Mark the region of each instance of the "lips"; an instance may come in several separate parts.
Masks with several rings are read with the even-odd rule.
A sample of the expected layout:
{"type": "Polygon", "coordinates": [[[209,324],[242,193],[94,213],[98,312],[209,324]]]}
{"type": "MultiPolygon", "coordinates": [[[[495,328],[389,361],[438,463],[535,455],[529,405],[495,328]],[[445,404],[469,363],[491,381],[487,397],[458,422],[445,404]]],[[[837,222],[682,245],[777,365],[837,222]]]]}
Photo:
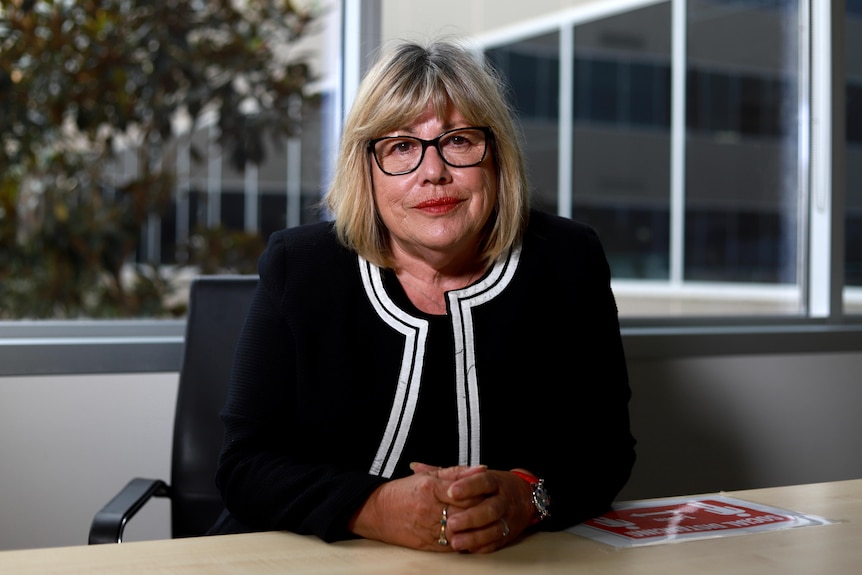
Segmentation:
{"type": "Polygon", "coordinates": [[[424,201],[415,206],[420,209],[427,209],[440,208],[454,206],[461,203],[462,199],[451,197],[443,197],[439,198],[435,198],[424,201]]]}

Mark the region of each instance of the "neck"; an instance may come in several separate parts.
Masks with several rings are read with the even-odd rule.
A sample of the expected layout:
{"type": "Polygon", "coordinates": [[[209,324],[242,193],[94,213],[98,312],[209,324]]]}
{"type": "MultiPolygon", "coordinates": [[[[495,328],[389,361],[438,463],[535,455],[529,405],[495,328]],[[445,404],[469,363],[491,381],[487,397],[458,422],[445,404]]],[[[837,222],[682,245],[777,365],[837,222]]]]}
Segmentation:
{"type": "Polygon", "coordinates": [[[424,274],[418,274],[409,268],[395,268],[395,273],[405,292],[413,304],[422,311],[433,314],[441,314],[446,313],[446,292],[461,289],[473,283],[476,278],[480,277],[484,267],[477,264],[472,269],[457,275],[448,275],[437,272],[430,273],[426,270],[424,274]]]}
{"type": "Polygon", "coordinates": [[[399,242],[394,242],[390,245],[393,268],[398,274],[407,273],[423,283],[440,284],[457,284],[476,274],[484,268],[477,245],[467,249],[463,246],[444,249],[436,249],[405,245],[399,242]]]}
{"type": "Polygon", "coordinates": [[[479,256],[477,244],[471,249],[464,249],[464,245],[454,246],[440,250],[393,242],[391,245],[394,271],[411,302],[419,309],[427,313],[438,314],[446,313],[446,292],[464,288],[482,275],[485,267],[479,256]]]}

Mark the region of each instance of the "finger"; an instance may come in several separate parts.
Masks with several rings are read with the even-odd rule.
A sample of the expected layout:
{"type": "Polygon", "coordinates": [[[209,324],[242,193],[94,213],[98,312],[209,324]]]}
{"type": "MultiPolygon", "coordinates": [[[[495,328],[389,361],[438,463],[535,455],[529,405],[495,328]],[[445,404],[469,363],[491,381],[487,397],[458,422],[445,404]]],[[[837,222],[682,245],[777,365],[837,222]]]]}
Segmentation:
{"type": "Polygon", "coordinates": [[[485,497],[498,493],[499,489],[499,482],[493,472],[483,473],[474,470],[473,472],[461,474],[449,487],[446,494],[454,501],[460,501],[470,498],[485,497]]]}
{"type": "Polygon", "coordinates": [[[483,498],[475,504],[466,508],[460,512],[453,512],[450,510],[448,522],[447,522],[451,532],[453,533],[474,531],[490,527],[499,522],[507,511],[505,501],[500,497],[494,496],[483,498]]]}
{"type": "Polygon", "coordinates": [[[447,494],[448,487],[452,485],[450,481],[437,477],[442,468],[417,462],[410,465],[414,470],[414,474],[394,481],[399,482],[400,485],[402,481],[409,491],[409,497],[415,498],[414,508],[423,516],[439,516],[439,511],[442,505],[456,503],[447,494]]]}
{"type": "Polygon", "coordinates": [[[488,470],[486,465],[464,466],[453,466],[445,468],[420,462],[412,462],[409,466],[412,471],[416,474],[430,474],[439,478],[452,481],[488,470]]]}
{"type": "Polygon", "coordinates": [[[471,531],[454,534],[448,538],[452,548],[458,551],[474,553],[486,553],[494,551],[508,545],[514,538],[508,524],[505,519],[501,519],[483,528],[471,531]]]}
{"type": "Polygon", "coordinates": [[[487,471],[487,465],[477,465],[475,466],[455,466],[443,468],[438,468],[432,474],[441,479],[451,481],[455,481],[477,475],[487,471]]]}
{"type": "Polygon", "coordinates": [[[496,550],[509,544],[514,537],[511,532],[509,525],[505,518],[501,518],[497,523],[489,527],[490,536],[492,537],[491,543],[483,547],[479,548],[476,552],[482,553],[496,550]]]}
{"type": "Polygon", "coordinates": [[[414,472],[411,477],[415,481],[419,481],[417,492],[421,491],[426,494],[425,501],[435,506],[438,502],[443,503],[456,504],[462,509],[479,504],[486,495],[490,494],[493,490],[482,486],[487,485],[489,481],[482,481],[470,488],[461,488],[461,492],[458,498],[452,497],[449,489],[453,482],[481,475],[487,471],[487,467],[483,465],[473,466],[458,466],[442,468],[419,462],[414,462],[409,465],[414,472]]]}
{"type": "Polygon", "coordinates": [[[448,547],[449,545],[448,534],[447,529],[448,509],[449,505],[444,505],[442,511],[439,530],[437,534],[438,539],[437,540],[438,545],[442,547],[448,547]]]}
{"type": "Polygon", "coordinates": [[[419,462],[414,462],[410,464],[410,468],[415,474],[428,473],[438,472],[441,468],[437,466],[434,466],[419,462]]]}
{"type": "Polygon", "coordinates": [[[433,529],[435,547],[432,549],[436,551],[455,551],[451,544],[451,538],[452,534],[448,527],[448,520],[453,513],[457,513],[464,510],[454,506],[444,505],[438,522],[433,529]]]}

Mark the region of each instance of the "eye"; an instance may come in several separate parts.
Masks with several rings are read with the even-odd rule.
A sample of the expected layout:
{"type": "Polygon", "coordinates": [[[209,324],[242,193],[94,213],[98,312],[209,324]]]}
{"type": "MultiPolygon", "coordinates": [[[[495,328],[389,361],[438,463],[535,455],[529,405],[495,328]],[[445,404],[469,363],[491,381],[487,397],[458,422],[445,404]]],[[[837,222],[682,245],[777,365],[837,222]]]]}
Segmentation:
{"type": "Polygon", "coordinates": [[[463,131],[454,133],[445,138],[441,143],[441,145],[453,150],[466,149],[477,145],[476,140],[473,133],[468,131],[463,131]]]}
{"type": "Polygon", "coordinates": [[[402,140],[396,142],[393,146],[394,151],[404,153],[409,152],[415,148],[415,143],[411,141],[407,140],[402,140]]]}
{"type": "Polygon", "coordinates": [[[470,131],[466,131],[460,132],[456,132],[447,136],[440,142],[440,146],[450,153],[461,154],[468,154],[481,147],[478,135],[470,131]]]}
{"type": "Polygon", "coordinates": [[[381,142],[382,146],[378,148],[379,153],[386,156],[408,155],[414,152],[417,148],[417,144],[414,140],[407,138],[391,138],[381,142]]]}

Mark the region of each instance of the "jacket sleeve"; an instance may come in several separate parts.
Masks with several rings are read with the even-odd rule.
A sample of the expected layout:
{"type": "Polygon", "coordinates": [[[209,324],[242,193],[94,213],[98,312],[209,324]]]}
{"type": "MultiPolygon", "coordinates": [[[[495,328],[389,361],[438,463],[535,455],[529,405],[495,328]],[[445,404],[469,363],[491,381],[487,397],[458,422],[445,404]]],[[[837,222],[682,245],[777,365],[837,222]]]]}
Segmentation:
{"type": "Polygon", "coordinates": [[[557,390],[550,390],[547,436],[554,439],[547,444],[543,460],[536,460],[534,472],[545,478],[551,498],[551,516],[539,526],[544,530],[561,530],[606,512],[628,480],[635,461],[635,440],[631,434],[628,405],[631,395],[615,300],[610,285],[610,269],[598,236],[591,228],[585,228],[586,239],[574,251],[574,259],[565,256],[567,268],[572,270],[570,296],[579,302],[574,319],[577,327],[559,335],[572,352],[566,373],[561,374],[557,390]]]}
{"type": "Polygon", "coordinates": [[[295,339],[281,313],[288,273],[284,241],[276,233],[259,261],[260,281],[237,346],[228,397],[220,416],[226,430],[216,481],[227,509],[234,518],[252,530],[288,530],[302,534],[312,534],[329,541],[354,537],[346,528],[349,520],[376,487],[386,480],[361,471],[346,469],[332,463],[316,462],[301,454],[302,442],[308,441],[290,420],[295,410],[295,339]]]}

